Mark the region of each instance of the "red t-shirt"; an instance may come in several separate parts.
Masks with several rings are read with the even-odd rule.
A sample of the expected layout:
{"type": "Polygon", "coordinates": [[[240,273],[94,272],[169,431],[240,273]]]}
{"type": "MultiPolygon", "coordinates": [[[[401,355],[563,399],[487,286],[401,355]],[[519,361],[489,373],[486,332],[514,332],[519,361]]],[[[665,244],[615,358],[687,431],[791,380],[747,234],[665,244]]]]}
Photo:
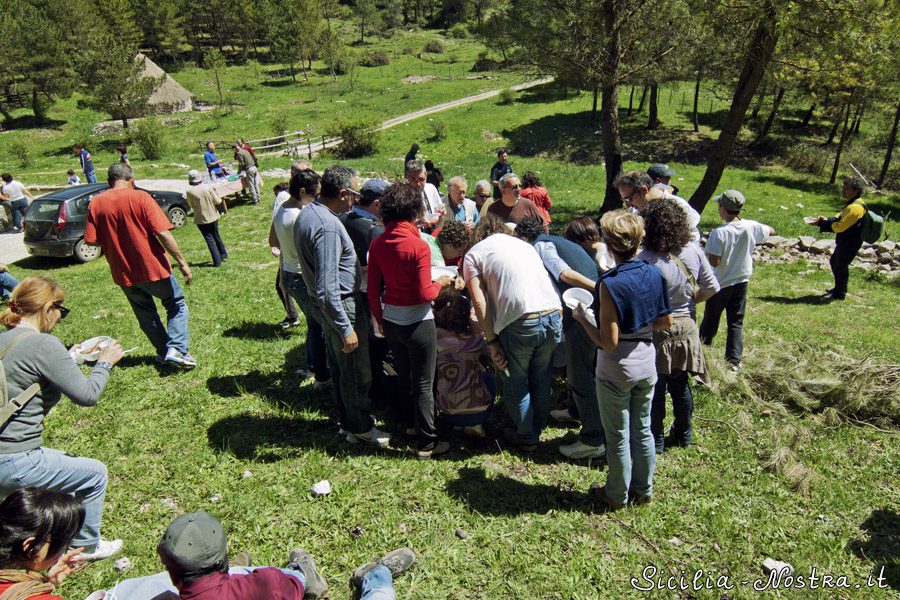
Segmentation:
{"type": "Polygon", "coordinates": [[[179,597],[183,600],[304,600],[305,589],[298,578],[288,575],[276,568],[261,568],[253,571],[246,575],[230,575],[226,573],[216,573],[201,578],[182,587],[179,592],[179,597]]]}
{"type": "Polygon", "coordinates": [[[526,198],[530,200],[538,207],[547,223],[552,222],[549,213],[548,209],[552,206],[552,202],[546,189],[539,186],[522,188],[520,191],[520,197],[526,198]]]}
{"type": "MultiPolygon", "coordinates": [[[[63,600],[59,597],[54,595],[48,594],[41,594],[39,595],[31,596],[28,600],[63,600]]],[[[0,583],[0,595],[7,591],[14,583],[0,583]]]]}
{"type": "Polygon", "coordinates": [[[94,197],[90,204],[84,238],[87,243],[100,244],[106,257],[115,283],[120,286],[128,286],[162,280],[171,276],[171,267],[165,250],[155,235],[173,228],[163,211],[147,192],[131,189],[112,189],[94,197]]]}

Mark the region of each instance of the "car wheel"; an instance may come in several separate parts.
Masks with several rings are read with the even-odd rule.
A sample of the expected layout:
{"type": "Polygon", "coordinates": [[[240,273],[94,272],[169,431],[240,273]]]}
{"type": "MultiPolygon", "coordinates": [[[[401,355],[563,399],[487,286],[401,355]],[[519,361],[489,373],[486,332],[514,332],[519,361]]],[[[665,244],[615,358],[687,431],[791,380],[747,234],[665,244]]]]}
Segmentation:
{"type": "Polygon", "coordinates": [[[168,217],[170,221],[175,228],[180,228],[186,223],[187,219],[187,215],[184,209],[178,206],[174,206],[169,209],[168,213],[168,217]]]}
{"type": "Polygon", "coordinates": [[[73,257],[79,262],[84,263],[92,261],[98,258],[102,253],[101,247],[89,245],[81,238],[74,247],[73,257]]]}

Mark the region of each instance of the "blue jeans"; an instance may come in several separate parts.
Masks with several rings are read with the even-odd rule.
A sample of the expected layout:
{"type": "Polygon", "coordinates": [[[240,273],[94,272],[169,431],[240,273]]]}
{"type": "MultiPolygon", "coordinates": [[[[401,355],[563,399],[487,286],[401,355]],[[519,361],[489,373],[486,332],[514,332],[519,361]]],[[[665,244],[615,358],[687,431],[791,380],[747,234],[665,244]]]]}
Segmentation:
{"type": "Polygon", "coordinates": [[[660,451],[664,450],[664,422],[666,414],[666,392],[668,391],[672,399],[674,421],[671,428],[671,435],[676,442],[686,446],[692,444],[692,424],[693,398],[689,380],[689,375],[685,370],[670,374],[658,374],[658,379],[654,389],[651,411],[651,430],[654,437],[656,449],[660,451]]]}
{"type": "Polygon", "coordinates": [[[392,579],[391,572],[386,567],[380,566],[365,575],[362,580],[360,600],[395,600],[396,596],[392,583],[392,579]]]}
{"type": "Polygon", "coordinates": [[[652,495],[652,481],[656,463],[654,440],[650,427],[650,414],[651,402],[656,376],[636,382],[620,383],[597,379],[597,388],[606,439],[608,473],[605,486],[608,497],[619,504],[627,504],[629,489],[642,496],[652,495]]]}
{"type": "Polygon", "coordinates": [[[211,255],[214,267],[220,266],[223,260],[227,259],[228,253],[220,236],[218,230],[218,221],[205,224],[198,224],[197,226],[203,236],[211,255]]]}
{"type": "Polygon", "coordinates": [[[725,352],[725,360],[735,367],[741,363],[743,348],[742,328],[746,305],[748,281],[723,288],[707,300],[702,321],[699,327],[699,336],[702,343],[710,346],[717,331],[722,312],[726,312],[727,334],[725,352]]]}
{"type": "Polygon", "coordinates": [[[306,350],[308,367],[310,365],[317,381],[327,381],[332,377],[327,363],[327,351],[324,333],[321,325],[315,317],[314,309],[315,301],[308,295],[306,285],[300,273],[295,273],[281,270],[281,282],[288,293],[297,303],[305,317],[307,325],[306,350]]]}
{"type": "Polygon", "coordinates": [[[551,367],[552,354],[561,337],[561,316],[558,311],[548,315],[515,321],[503,329],[498,336],[507,359],[509,375],[506,379],[502,398],[522,444],[536,444],[549,416],[552,374],[551,367]]]}
{"type": "Polygon", "coordinates": [[[84,173],[87,183],[98,183],[95,173],[96,172],[92,170],[92,171],[84,173]]]}
{"type": "Polygon", "coordinates": [[[160,357],[165,357],[168,348],[173,348],[184,354],[188,353],[189,341],[189,315],[183,292],[173,274],[169,278],[147,283],[121,287],[131,306],[141,328],[152,344],[160,357]],[[167,315],[167,326],[163,326],[158,313],[154,298],[160,298],[167,315]]]}
{"type": "Polygon", "coordinates": [[[28,201],[24,197],[23,199],[12,201],[9,204],[13,219],[15,229],[22,229],[22,222],[25,212],[28,207],[28,201]]]}
{"type": "Polygon", "coordinates": [[[8,272],[0,272],[0,296],[5,298],[9,297],[14,289],[20,282],[8,272]]]}
{"type": "Polygon", "coordinates": [[[565,332],[566,365],[568,386],[581,422],[580,441],[590,446],[601,446],[604,442],[604,435],[598,397],[594,380],[594,371],[597,347],[588,335],[584,327],[574,319],[565,332]]]}
{"type": "Polygon", "coordinates": [[[85,546],[87,552],[92,552],[100,538],[100,525],[107,482],[107,470],[104,464],[94,459],[73,456],[57,450],[45,448],[9,454],[0,455],[0,498],[4,498],[15,490],[25,487],[36,487],[71,494],[84,505],[86,513],[84,524],[72,542],[73,547],[85,546]]]}

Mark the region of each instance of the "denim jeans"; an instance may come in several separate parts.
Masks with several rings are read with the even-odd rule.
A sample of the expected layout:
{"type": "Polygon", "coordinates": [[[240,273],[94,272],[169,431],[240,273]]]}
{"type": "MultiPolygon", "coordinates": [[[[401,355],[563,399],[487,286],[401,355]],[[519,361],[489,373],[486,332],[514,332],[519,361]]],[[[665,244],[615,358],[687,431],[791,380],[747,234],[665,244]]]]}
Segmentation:
{"type": "Polygon", "coordinates": [[[692,424],[693,398],[689,380],[689,375],[685,370],[670,374],[659,374],[654,390],[651,411],[651,426],[656,448],[661,451],[665,448],[664,439],[664,422],[666,414],[666,391],[672,398],[674,420],[671,429],[671,435],[675,440],[683,445],[690,445],[692,441],[692,424]]]}
{"type": "Polygon", "coordinates": [[[838,297],[842,297],[846,296],[849,277],[849,267],[861,247],[861,240],[858,244],[844,245],[836,245],[829,262],[834,276],[834,287],[833,296],[838,297]]]}
{"type": "Polygon", "coordinates": [[[400,409],[406,421],[405,426],[409,428],[415,428],[417,435],[416,445],[419,450],[431,449],[438,441],[434,417],[435,412],[433,388],[436,365],[437,349],[436,325],[434,318],[407,325],[400,325],[387,320],[383,321],[384,334],[391,348],[398,377],[400,409]]]}
{"type": "Polygon", "coordinates": [[[600,399],[601,411],[606,439],[608,473],[605,486],[608,497],[619,504],[627,504],[629,488],[644,497],[652,494],[652,481],[656,463],[654,440],[650,427],[650,414],[651,402],[656,376],[636,382],[628,383],[619,383],[597,379],[597,392],[600,399]]]}
{"type": "Polygon", "coordinates": [[[722,312],[726,311],[727,334],[725,352],[725,360],[735,366],[739,365],[742,359],[743,347],[742,328],[746,305],[748,281],[723,288],[706,301],[704,315],[699,328],[699,336],[702,343],[706,345],[710,345],[717,332],[718,327],[722,312]]]}
{"type": "Polygon", "coordinates": [[[18,285],[19,281],[8,272],[0,272],[0,296],[5,298],[10,296],[14,288],[18,285]]]}
{"type": "Polygon", "coordinates": [[[36,487],[71,494],[84,505],[86,513],[83,526],[72,542],[73,547],[85,546],[87,552],[92,552],[100,537],[100,526],[107,481],[107,470],[104,464],[94,459],[72,456],[61,451],[47,448],[39,448],[34,450],[0,455],[0,498],[4,498],[15,490],[25,487],[36,487]]]}
{"type": "Polygon", "coordinates": [[[365,305],[361,303],[358,293],[342,299],[343,308],[353,327],[358,339],[358,348],[350,353],[343,353],[343,338],[341,334],[322,312],[316,303],[312,308],[313,315],[322,327],[325,337],[328,360],[334,382],[333,388],[336,398],[341,428],[349,433],[362,434],[371,430],[374,424],[371,414],[371,401],[368,395],[371,384],[371,373],[368,350],[368,323],[369,315],[365,305]]]}
{"type": "Polygon", "coordinates": [[[604,435],[594,376],[594,371],[597,348],[581,324],[573,320],[565,332],[566,365],[568,386],[575,406],[576,412],[581,422],[580,441],[590,446],[598,446],[604,443],[604,435]]]}
{"type": "Polygon", "coordinates": [[[504,382],[503,400],[521,442],[525,444],[536,444],[549,416],[552,374],[551,367],[552,354],[561,337],[561,316],[558,311],[541,317],[514,321],[500,332],[498,337],[507,359],[509,375],[504,382]]]}
{"type": "Polygon", "coordinates": [[[92,171],[84,173],[86,180],[87,183],[97,183],[97,179],[96,176],[95,171],[92,170],[92,171]]]}
{"type": "Polygon", "coordinates": [[[169,278],[147,283],[121,287],[131,306],[141,328],[152,344],[160,357],[165,357],[168,348],[173,348],[184,354],[188,353],[189,343],[189,315],[183,292],[174,275],[169,278]],[[167,326],[163,326],[158,313],[154,298],[160,299],[167,316],[167,326]]]}
{"type": "Polygon", "coordinates": [[[211,255],[214,267],[220,266],[222,261],[226,259],[228,255],[227,251],[218,231],[218,221],[205,224],[198,224],[197,226],[203,236],[211,255]]]}
{"type": "Polygon", "coordinates": [[[379,566],[368,573],[362,578],[361,593],[360,600],[395,600],[396,596],[392,583],[392,576],[390,570],[383,566],[379,566]]]}
{"type": "Polygon", "coordinates": [[[17,230],[22,228],[22,222],[25,212],[28,207],[28,200],[24,198],[22,199],[10,202],[10,207],[14,222],[14,226],[17,230]]]}
{"type": "Polygon", "coordinates": [[[314,314],[318,309],[315,304],[315,300],[308,295],[306,285],[301,274],[281,270],[281,282],[288,293],[297,303],[305,317],[307,325],[307,335],[306,342],[307,364],[312,368],[317,381],[327,381],[332,377],[327,360],[327,351],[326,342],[322,326],[314,314]]]}
{"type": "Polygon", "coordinates": [[[299,316],[289,291],[285,287],[283,283],[283,271],[280,267],[277,272],[275,285],[277,293],[285,309],[287,320],[294,322],[298,320],[299,316]]]}

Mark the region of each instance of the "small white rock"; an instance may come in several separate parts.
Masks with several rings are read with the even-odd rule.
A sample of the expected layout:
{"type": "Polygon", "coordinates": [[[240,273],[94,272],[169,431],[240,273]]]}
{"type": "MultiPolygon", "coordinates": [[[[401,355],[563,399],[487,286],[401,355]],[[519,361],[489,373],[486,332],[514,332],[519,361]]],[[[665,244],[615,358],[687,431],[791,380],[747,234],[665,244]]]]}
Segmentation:
{"type": "Polygon", "coordinates": [[[117,571],[121,573],[130,569],[132,565],[131,566],[130,560],[126,557],[122,557],[114,562],[113,566],[117,571]]]}
{"type": "Polygon", "coordinates": [[[773,571],[780,573],[786,572],[789,576],[795,572],[793,566],[787,563],[768,558],[766,558],[762,565],[763,570],[767,575],[773,571]]]}
{"type": "Polygon", "coordinates": [[[677,538],[678,537],[673,537],[667,541],[668,543],[673,545],[678,546],[682,545],[682,541],[677,538]]]}
{"type": "Polygon", "coordinates": [[[780,204],[780,208],[784,210],[788,210],[788,207],[781,205],[780,204]]]}
{"type": "Polygon", "coordinates": [[[314,484],[311,488],[312,493],[316,496],[321,496],[330,494],[332,490],[330,483],[326,480],[322,480],[314,484]]]}
{"type": "Polygon", "coordinates": [[[220,502],[223,498],[224,497],[220,494],[216,494],[212,496],[211,496],[209,500],[211,502],[215,503],[220,502]]]}
{"type": "Polygon", "coordinates": [[[243,470],[242,477],[245,478],[249,478],[253,476],[252,472],[248,471],[250,470],[245,470],[244,472],[243,470]]]}
{"type": "Polygon", "coordinates": [[[804,208],[804,206],[803,204],[798,202],[795,206],[800,208],[804,208]]]}

